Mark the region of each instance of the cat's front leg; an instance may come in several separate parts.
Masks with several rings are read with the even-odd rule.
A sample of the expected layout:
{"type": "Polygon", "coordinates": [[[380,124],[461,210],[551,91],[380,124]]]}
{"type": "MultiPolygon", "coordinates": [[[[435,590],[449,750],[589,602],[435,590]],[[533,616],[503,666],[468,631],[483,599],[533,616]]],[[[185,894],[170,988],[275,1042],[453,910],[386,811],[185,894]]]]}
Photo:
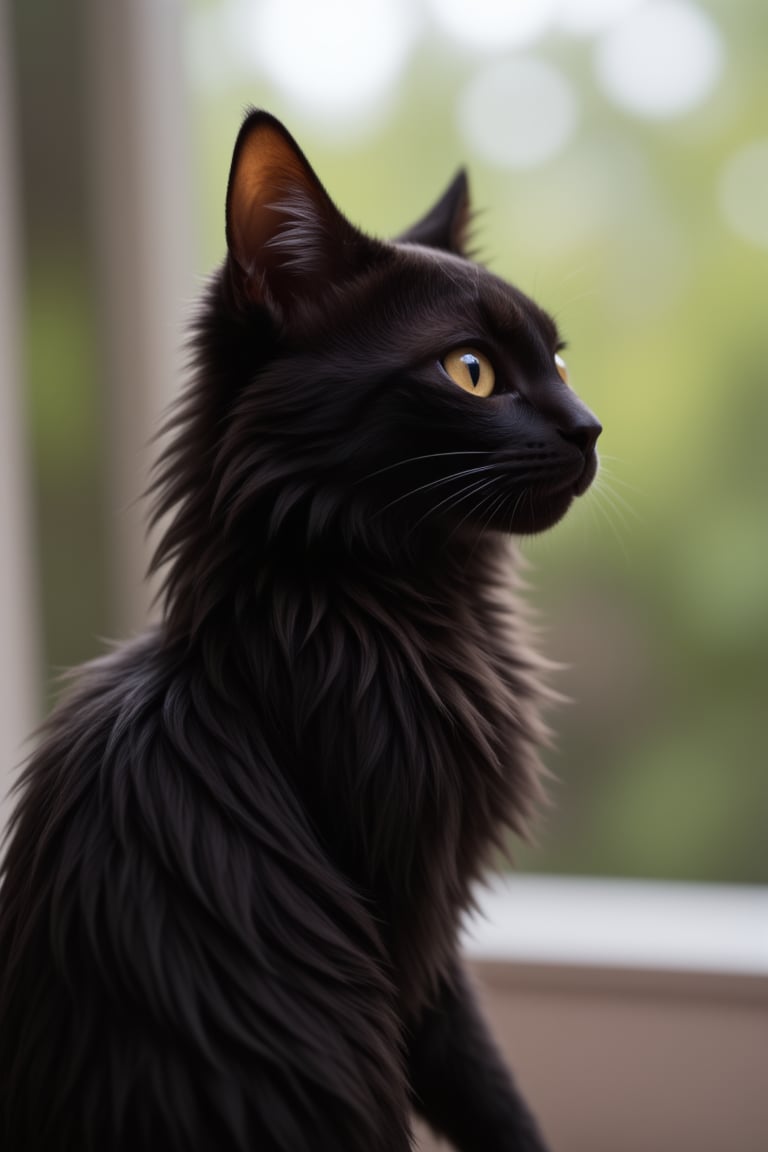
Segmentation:
{"type": "Polygon", "coordinates": [[[456,961],[441,985],[438,998],[423,1014],[410,1036],[408,1054],[411,1085],[414,1106],[435,1131],[449,1139],[460,1152],[547,1152],[547,1146],[529,1109],[519,1092],[486,1026],[464,972],[456,961]]]}

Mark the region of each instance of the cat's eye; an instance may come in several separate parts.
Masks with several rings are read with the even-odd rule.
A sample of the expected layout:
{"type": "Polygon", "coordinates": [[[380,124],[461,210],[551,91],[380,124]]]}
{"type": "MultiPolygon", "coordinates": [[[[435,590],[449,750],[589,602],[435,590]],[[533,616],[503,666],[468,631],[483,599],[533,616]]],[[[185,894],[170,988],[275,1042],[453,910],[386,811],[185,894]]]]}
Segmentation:
{"type": "Polygon", "coordinates": [[[555,353],[554,360],[557,371],[564,383],[569,384],[569,374],[566,362],[560,353],[555,353]]]}
{"type": "Polygon", "coordinates": [[[490,396],[494,389],[495,375],[489,360],[480,350],[462,347],[448,353],[442,361],[443,367],[450,378],[465,391],[484,397],[490,396]]]}

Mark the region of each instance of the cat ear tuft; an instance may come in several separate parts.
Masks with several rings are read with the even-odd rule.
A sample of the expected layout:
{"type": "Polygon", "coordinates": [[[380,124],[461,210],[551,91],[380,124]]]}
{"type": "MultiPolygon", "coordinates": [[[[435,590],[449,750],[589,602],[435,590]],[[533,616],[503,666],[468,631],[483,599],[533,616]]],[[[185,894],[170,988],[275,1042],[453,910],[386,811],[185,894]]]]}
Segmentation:
{"type": "Polygon", "coordinates": [[[264,111],[252,111],[244,121],[235,145],[227,192],[226,221],[227,245],[239,285],[248,300],[286,313],[301,296],[316,296],[326,284],[348,277],[364,259],[367,241],[337,210],[297,144],[279,120],[264,111]]]}
{"type": "Polygon", "coordinates": [[[458,255],[466,256],[472,215],[470,203],[469,184],[466,170],[462,168],[457,173],[444,193],[425,216],[397,238],[399,242],[416,243],[458,255]]]}

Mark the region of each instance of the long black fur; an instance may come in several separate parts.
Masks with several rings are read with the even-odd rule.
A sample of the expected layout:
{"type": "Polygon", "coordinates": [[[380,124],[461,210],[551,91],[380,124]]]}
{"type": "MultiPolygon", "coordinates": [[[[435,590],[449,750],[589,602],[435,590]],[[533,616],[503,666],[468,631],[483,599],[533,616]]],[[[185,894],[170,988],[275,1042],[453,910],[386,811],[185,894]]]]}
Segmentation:
{"type": "Polygon", "coordinates": [[[548,528],[593,478],[598,424],[557,376],[555,324],[526,297],[462,256],[468,216],[466,180],[460,175],[433,211],[395,244],[369,240],[336,211],[295,143],[271,116],[253,112],[238,138],[228,196],[229,256],[209,286],[194,329],[195,371],[155,479],[157,515],[168,519],[155,564],[166,571],[163,620],[146,635],[82,669],[25,769],[7,848],[0,899],[0,1147],[6,1152],[394,1152],[409,1149],[412,1107],[466,1152],[541,1152],[544,1145],[475,1008],[457,957],[457,930],[474,882],[510,828],[522,833],[540,792],[537,750],[545,735],[539,711],[547,698],[516,597],[507,534],[548,528]],[[497,370],[495,395],[483,400],[457,388],[440,365],[445,353],[464,344],[485,350],[497,370]]]}

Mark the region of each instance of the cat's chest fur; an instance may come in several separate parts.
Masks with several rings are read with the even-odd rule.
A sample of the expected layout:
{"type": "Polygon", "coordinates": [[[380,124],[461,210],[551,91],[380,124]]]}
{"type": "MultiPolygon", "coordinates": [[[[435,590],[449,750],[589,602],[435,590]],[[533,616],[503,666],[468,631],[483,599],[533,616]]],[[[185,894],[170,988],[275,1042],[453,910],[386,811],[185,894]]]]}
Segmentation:
{"type": "Polygon", "coordinates": [[[313,823],[334,859],[374,908],[394,965],[405,981],[404,1001],[416,1005],[428,991],[453,947],[460,913],[470,901],[470,887],[510,826],[521,831],[539,792],[535,748],[542,740],[537,664],[525,642],[518,608],[510,590],[512,572],[508,554],[494,543],[472,555],[434,557],[425,571],[395,578],[346,565],[344,574],[294,575],[270,586],[270,630],[260,638],[261,701],[274,697],[273,715],[282,717],[276,736],[313,823]]]}

